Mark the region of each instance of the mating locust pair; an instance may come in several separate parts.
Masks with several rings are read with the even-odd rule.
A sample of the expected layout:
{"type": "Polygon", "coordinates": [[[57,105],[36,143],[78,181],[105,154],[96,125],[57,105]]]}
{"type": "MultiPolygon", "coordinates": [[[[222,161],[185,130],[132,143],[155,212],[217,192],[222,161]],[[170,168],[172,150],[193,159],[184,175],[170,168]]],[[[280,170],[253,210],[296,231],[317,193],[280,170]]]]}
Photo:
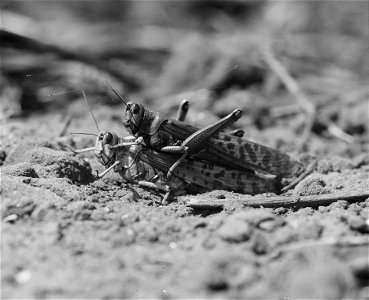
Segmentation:
{"type": "Polygon", "coordinates": [[[160,117],[159,113],[151,111],[140,104],[126,102],[112,87],[111,89],[126,105],[123,124],[132,135],[121,139],[114,133],[109,131],[99,132],[96,142],[95,147],[78,150],[74,151],[78,153],[94,150],[98,161],[108,169],[99,175],[100,178],[113,169],[128,181],[134,181],[142,185],[165,191],[164,202],[171,196],[187,190],[206,191],[217,189],[221,189],[248,194],[255,194],[269,192],[279,192],[281,178],[294,176],[300,174],[303,169],[302,165],[284,153],[241,138],[243,131],[239,130],[226,134],[221,131],[241,118],[242,112],[239,108],[220,120],[204,128],[200,129],[184,122],[189,106],[187,101],[182,102],[177,115],[177,119],[165,119],[160,117]],[[266,176],[266,174],[274,175],[274,177],[266,176]]]}

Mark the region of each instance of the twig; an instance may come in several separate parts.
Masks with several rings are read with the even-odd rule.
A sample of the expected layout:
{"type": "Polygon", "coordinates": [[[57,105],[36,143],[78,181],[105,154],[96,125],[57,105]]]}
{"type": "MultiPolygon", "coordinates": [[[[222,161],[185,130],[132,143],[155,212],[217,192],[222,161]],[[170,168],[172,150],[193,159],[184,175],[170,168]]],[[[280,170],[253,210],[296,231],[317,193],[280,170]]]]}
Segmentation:
{"type": "Polygon", "coordinates": [[[268,263],[269,261],[274,259],[284,253],[289,252],[297,251],[303,249],[311,248],[316,247],[335,246],[348,247],[356,247],[365,246],[369,245],[369,240],[368,236],[347,236],[345,237],[330,237],[317,240],[308,240],[296,242],[285,245],[278,247],[267,256],[264,263],[268,263]]]}
{"type": "Polygon", "coordinates": [[[296,104],[289,104],[291,105],[278,106],[270,108],[270,113],[271,117],[276,118],[280,118],[287,117],[301,113],[302,110],[300,106],[296,104]]]}
{"type": "Polygon", "coordinates": [[[187,206],[195,208],[218,209],[229,203],[238,203],[244,206],[255,207],[275,208],[280,207],[314,207],[328,205],[339,200],[345,200],[351,202],[363,201],[369,197],[369,192],[364,192],[348,195],[343,193],[319,195],[297,196],[284,196],[264,197],[250,196],[246,195],[241,198],[229,200],[225,199],[210,199],[192,198],[187,202],[187,206]]]}
{"type": "Polygon", "coordinates": [[[328,132],[332,135],[345,142],[349,144],[351,144],[355,142],[355,138],[351,135],[345,132],[339,127],[336,125],[332,123],[330,123],[328,127],[328,132]]]}
{"type": "Polygon", "coordinates": [[[306,113],[306,117],[305,126],[301,139],[300,145],[300,149],[304,147],[308,140],[310,136],[313,124],[314,124],[316,109],[315,105],[310,101],[309,101],[300,88],[298,84],[295,79],[291,76],[284,66],[275,58],[270,47],[266,46],[263,50],[262,53],[266,62],[270,68],[278,77],[285,86],[289,92],[293,95],[298,103],[306,113]]]}
{"type": "Polygon", "coordinates": [[[281,251],[286,251],[297,250],[303,248],[321,246],[359,246],[368,245],[369,243],[369,237],[367,236],[349,236],[347,237],[330,237],[318,240],[311,240],[299,242],[291,243],[293,244],[288,244],[277,250],[281,251]]]}
{"type": "Polygon", "coordinates": [[[90,55],[84,52],[80,53],[62,48],[62,47],[44,43],[35,39],[29,38],[6,30],[2,29],[0,31],[0,38],[2,43],[2,47],[9,47],[11,48],[27,50],[39,53],[52,53],[56,54],[60,57],[67,60],[75,60],[97,68],[97,69],[101,70],[122,81],[133,88],[139,88],[139,83],[129,74],[124,74],[121,70],[117,70],[112,66],[108,63],[90,55]]]}

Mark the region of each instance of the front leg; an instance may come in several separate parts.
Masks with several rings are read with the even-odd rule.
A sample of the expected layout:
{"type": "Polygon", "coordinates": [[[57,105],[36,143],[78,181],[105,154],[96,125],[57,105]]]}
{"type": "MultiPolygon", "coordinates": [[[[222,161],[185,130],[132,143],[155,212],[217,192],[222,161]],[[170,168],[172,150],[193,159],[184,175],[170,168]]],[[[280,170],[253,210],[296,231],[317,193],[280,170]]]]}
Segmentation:
{"type": "Polygon", "coordinates": [[[99,179],[103,177],[104,176],[118,165],[120,164],[120,161],[115,161],[111,166],[101,173],[99,174],[97,174],[97,178],[99,178],[99,179]]]}
{"type": "Polygon", "coordinates": [[[108,146],[110,150],[119,149],[131,146],[140,145],[144,144],[143,143],[143,138],[141,137],[136,138],[132,137],[133,138],[135,138],[131,140],[133,141],[129,141],[121,142],[117,144],[112,146],[108,146]]]}
{"type": "Polygon", "coordinates": [[[171,189],[169,185],[164,185],[147,181],[140,181],[137,183],[141,186],[159,190],[166,192],[162,201],[162,203],[163,205],[168,203],[172,195],[171,189]]]}

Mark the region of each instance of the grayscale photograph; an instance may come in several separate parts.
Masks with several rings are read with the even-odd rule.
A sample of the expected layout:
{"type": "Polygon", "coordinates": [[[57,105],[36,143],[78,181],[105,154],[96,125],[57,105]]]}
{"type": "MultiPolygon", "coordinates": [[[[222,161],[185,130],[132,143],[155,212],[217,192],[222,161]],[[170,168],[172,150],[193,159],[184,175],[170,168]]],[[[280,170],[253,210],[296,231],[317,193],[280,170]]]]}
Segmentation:
{"type": "Polygon", "coordinates": [[[0,129],[1,299],[369,299],[369,0],[104,0],[1,0],[0,8],[0,129]]]}

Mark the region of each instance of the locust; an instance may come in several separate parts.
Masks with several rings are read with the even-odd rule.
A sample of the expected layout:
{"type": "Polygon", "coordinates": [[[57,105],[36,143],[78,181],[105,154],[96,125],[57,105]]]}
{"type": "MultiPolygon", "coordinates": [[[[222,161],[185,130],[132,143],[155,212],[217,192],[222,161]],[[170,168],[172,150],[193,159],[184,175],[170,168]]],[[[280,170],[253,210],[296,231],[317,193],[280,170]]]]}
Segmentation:
{"type": "MultiPolygon", "coordinates": [[[[177,156],[170,153],[159,152],[148,147],[141,143],[136,143],[136,137],[132,136],[120,138],[113,132],[107,130],[105,131],[100,131],[97,135],[95,146],[83,149],[74,150],[75,153],[81,153],[93,150],[99,163],[106,167],[105,171],[97,175],[98,179],[104,176],[112,170],[119,173],[125,180],[132,182],[136,182],[140,185],[165,191],[165,195],[162,202],[165,203],[173,196],[185,192],[190,189],[197,191],[208,191],[216,189],[220,189],[253,195],[266,192],[277,192],[278,182],[273,178],[261,177],[248,170],[239,170],[217,165],[209,161],[183,159],[183,163],[179,165],[173,171],[173,175],[169,179],[165,176],[169,169],[177,160],[177,156]]],[[[178,115],[178,119],[184,119],[188,108],[187,104],[183,103],[180,107],[178,115]]],[[[243,131],[237,131],[231,134],[241,135],[243,131]]],[[[94,116],[90,108],[91,115],[94,116]]],[[[94,119],[98,128],[95,117],[94,119]]]]}
{"type": "Polygon", "coordinates": [[[208,191],[216,189],[233,191],[240,193],[253,195],[268,192],[277,192],[278,188],[278,182],[273,178],[260,177],[252,172],[243,170],[236,170],[228,167],[220,166],[208,161],[192,160],[186,159],[173,171],[173,175],[168,179],[165,175],[169,169],[177,160],[177,156],[169,153],[158,152],[141,144],[139,146],[134,142],[136,137],[130,136],[120,139],[115,133],[108,131],[103,131],[97,137],[94,151],[99,162],[108,168],[98,176],[103,176],[112,169],[120,173],[121,176],[127,180],[137,180],[140,185],[155,188],[166,192],[162,203],[167,202],[173,191],[177,191],[183,189],[196,187],[201,191],[208,191]],[[134,170],[130,170],[133,166],[134,170]]]}
{"type": "Polygon", "coordinates": [[[241,116],[242,110],[236,109],[230,114],[218,121],[203,128],[199,128],[180,120],[162,118],[159,113],[151,110],[138,103],[127,102],[110,86],[111,90],[124,102],[126,107],[123,119],[123,124],[129,133],[137,138],[136,143],[143,143],[148,147],[158,152],[171,153],[176,155],[177,159],[169,169],[166,176],[169,178],[175,169],[185,160],[192,159],[208,161],[216,165],[229,167],[235,170],[254,171],[271,174],[280,178],[296,176],[304,171],[303,165],[299,162],[293,159],[286,153],[252,142],[234,134],[227,134],[221,131],[238,120],[241,116]]]}

